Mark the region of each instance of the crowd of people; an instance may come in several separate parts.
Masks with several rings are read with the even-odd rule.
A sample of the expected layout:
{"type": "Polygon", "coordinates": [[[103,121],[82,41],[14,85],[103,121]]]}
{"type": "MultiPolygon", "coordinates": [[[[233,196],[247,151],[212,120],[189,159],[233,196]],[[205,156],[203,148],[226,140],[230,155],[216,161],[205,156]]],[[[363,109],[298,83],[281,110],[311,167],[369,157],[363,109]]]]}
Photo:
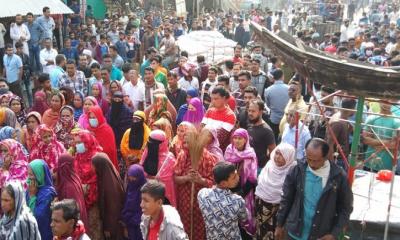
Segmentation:
{"type": "MultiPolygon", "coordinates": [[[[306,44],[342,57],[349,57],[382,65],[396,65],[399,52],[393,39],[399,39],[396,26],[372,17],[360,20],[358,35],[351,37],[346,30],[350,21],[345,20],[341,32],[319,38],[305,14],[293,10],[291,18],[281,13],[273,14],[271,10],[252,9],[245,15],[233,12],[213,11],[191,19],[162,15],[160,11],[150,12],[141,18],[134,13],[123,16],[116,15],[101,21],[88,17],[81,19],[78,2],[72,0],[74,15],[53,19],[49,7],[43,7],[43,16],[36,17],[29,13],[24,16],[17,14],[13,23],[7,29],[0,23],[0,48],[4,53],[2,65],[4,78],[0,78],[0,172],[1,206],[0,239],[71,239],[75,240],[98,239],[162,240],[181,239],[201,240],[228,239],[313,239],[330,240],[342,235],[347,227],[353,206],[353,194],[347,179],[348,164],[339,152],[340,147],[348,157],[352,138],[352,121],[357,103],[353,98],[333,96],[335,89],[315,83],[311,86],[278,56],[269,55],[258,43],[248,46],[251,39],[249,23],[255,21],[276,32],[285,30],[292,31],[306,44]],[[180,36],[191,31],[217,31],[238,43],[230,60],[217,64],[206,62],[206,56],[199,55],[195,62],[188,59],[188,53],[180,50],[175,41],[180,36]],[[63,41],[54,29],[64,25],[63,41]],[[4,34],[10,31],[11,42],[4,41],[4,34]],[[290,24],[297,18],[303,29],[290,24]],[[319,99],[323,113],[314,104],[319,99]]],[[[381,114],[368,116],[364,121],[369,125],[363,131],[362,142],[365,147],[366,170],[375,171],[392,168],[391,150],[396,128],[400,128],[400,121],[391,115],[398,113],[396,105],[367,103],[364,110],[381,114]],[[387,144],[387,148],[378,147],[382,140],[387,144]]]]}

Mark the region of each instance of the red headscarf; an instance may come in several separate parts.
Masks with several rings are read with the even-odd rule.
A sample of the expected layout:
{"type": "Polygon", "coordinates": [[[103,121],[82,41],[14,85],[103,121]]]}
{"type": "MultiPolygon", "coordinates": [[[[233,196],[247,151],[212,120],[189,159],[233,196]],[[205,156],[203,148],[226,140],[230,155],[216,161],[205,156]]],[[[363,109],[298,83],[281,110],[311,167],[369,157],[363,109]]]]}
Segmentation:
{"type": "Polygon", "coordinates": [[[43,124],[38,127],[34,133],[35,137],[34,136],[35,141],[33,144],[30,154],[30,161],[37,159],[43,159],[47,163],[49,167],[52,172],[56,168],[59,156],[66,151],[63,144],[58,141],[56,136],[52,129],[43,124]],[[47,132],[50,133],[52,139],[48,144],[43,141],[43,134],[47,132]]]}
{"type": "Polygon", "coordinates": [[[114,133],[112,129],[106,121],[101,108],[98,106],[94,106],[90,108],[88,112],[89,117],[92,112],[96,117],[98,121],[98,126],[96,127],[89,126],[89,129],[94,135],[103,149],[103,152],[107,154],[117,171],[119,171],[118,161],[117,156],[117,150],[115,141],[115,137],[114,133]]]}
{"type": "Polygon", "coordinates": [[[57,184],[56,188],[57,192],[57,196],[59,200],[68,199],[73,199],[76,201],[80,211],[80,218],[83,222],[85,226],[89,226],[88,223],[87,213],[85,204],[83,188],[82,187],[82,183],[74,168],[74,159],[70,154],[64,153],[59,158],[57,170],[57,184]]]}
{"type": "Polygon", "coordinates": [[[88,131],[83,130],[76,134],[85,146],[86,151],[83,153],[75,153],[75,170],[80,178],[82,183],[82,184],[86,184],[90,187],[85,198],[86,206],[88,210],[97,200],[97,181],[96,174],[92,167],[92,158],[97,152],[102,152],[102,148],[99,144],[94,135],[88,131]]]}

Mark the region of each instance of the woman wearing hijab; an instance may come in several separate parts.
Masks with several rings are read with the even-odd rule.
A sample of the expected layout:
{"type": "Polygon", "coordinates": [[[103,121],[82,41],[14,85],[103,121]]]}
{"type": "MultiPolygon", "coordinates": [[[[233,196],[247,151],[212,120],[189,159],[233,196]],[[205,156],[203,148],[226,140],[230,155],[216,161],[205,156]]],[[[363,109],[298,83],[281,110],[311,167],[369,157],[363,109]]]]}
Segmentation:
{"type": "Polygon", "coordinates": [[[43,124],[38,127],[36,131],[36,141],[34,146],[32,147],[29,158],[31,161],[35,159],[43,159],[49,167],[51,172],[54,173],[57,166],[59,156],[66,151],[63,144],[57,140],[57,138],[52,129],[43,124]]]}
{"type": "Polygon", "coordinates": [[[177,157],[180,152],[183,148],[184,138],[185,137],[187,132],[190,131],[196,131],[196,129],[193,124],[183,121],[185,122],[181,122],[177,128],[177,133],[174,137],[172,141],[171,148],[171,152],[177,157]]]}
{"type": "Polygon", "coordinates": [[[4,108],[4,112],[5,116],[2,123],[1,122],[1,126],[9,126],[16,129],[20,130],[21,128],[20,124],[18,122],[15,114],[11,109],[7,107],[8,108],[4,108]]]}
{"type": "Polygon", "coordinates": [[[34,95],[34,101],[33,105],[31,109],[31,111],[35,111],[39,113],[41,114],[39,115],[43,115],[45,111],[49,109],[49,106],[47,102],[46,93],[42,91],[36,91],[34,95]]]}
{"type": "Polygon", "coordinates": [[[103,224],[103,230],[105,239],[112,239],[118,240],[123,239],[123,230],[122,225],[120,222],[120,215],[124,205],[125,193],[122,181],[117,171],[106,154],[104,153],[97,153],[92,160],[93,167],[95,170],[97,179],[98,199],[101,219],[103,224]]]}
{"type": "Polygon", "coordinates": [[[66,105],[61,108],[60,113],[60,118],[55,127],[54,126],[54,131],[57,137],[57,140],[61,142],[64,146],[65,149],[68,150],[73,146],[73,132],[79,130],[80,126],[79,125],[74,119],[74,109],[70,106],[66,105]]]}
{"type": "Polygon", "coordinates": [[[163,117],[154,122],[153,125],[151,127],[152,130],[156,130],[156,129],[164,131],[164,132],[166,135],[169,144],[170,143],[172,142],[173,134],[173,130],[171,124],[169,120],[163,117]]]}
{"type": "Polygon", "coordinates": [[[91,92],[93,97],[96,98],[97,102],[101,109],[103,114],[106,116],[108,114],[109,108],[109,104],[105,98],[103,98],[103,88],[101,83],[99,82],[95,82],[91,87],[91,92]]]}
{"type": "Polygon", "coordinates": [[[59,120],[60,114],[60,110],[63,105],[64,107],[65,102],[64,97],[61,93],[57,93],[57,94],[52,95],[50,105],[50,109],[46,110],[44,114],[43,115],[42,120],[43,124],[47,125],[50,128],[54,128],[56,124],[59,120]]]}
{"type": "Polygon", "coordinates": [[[133,164],[128,168],[127,177],[128,182],[126,191],[127,193],[125,202],[123,210],[122,209],[121,219],[128,234],[128,240],[143,240],[141,232],[140,227],[142,212],[140,205],[141,201],[141,195],[140,191],[142,187],[146,182],[145,174],[142,166],[138,164],[133,164]]]}
{"type": "Polygon", "coordinates": [[[83,104],[83,112],[78,121],[79,126],[84,129],[88,129],[90,127],[88,119],[89,119],[88,114],[89,113],[87,113],[90,108],[94,106],[98,106],[98,102],[97,101],[94,97],[90,96],[89,96],[85,98],[83,104]]]}
{"type": "Polygon", "coordinates": [[[18,96],[13,96],[10,101],[9,106],[11,110],[15,113],[17,120],[20,126],[22,127],[25,125],[26,121],[26,113],[23,100],[18,96]]]}
{"type": "Polygon", "coordinates": [[[74,119],[77,123],[79,119],[83,112],[84,96],[82,92],[78,91],[76,91],[74,95],[74,97],[72,105],[74,112],[74,119]]]}
{"type": "Polygon", "coordinates": [[[176,119],[176,124],[179,125],[183,120],[183,118],[188,109],[189,102],[192,98],[196,98],[199,97],[198,90],[192,87],[189,87],[187,91],[187,103],[181,106],[178,111],[176,119]]]}
{"type": "Polygon", "coordinates": [[[183,121],[186,121],[192,123],[198,129],[200,128],[202,119],[203,119],[205,112],[205,111],[204,107],[199,98],[192,98],[189,102],[188,106],[188,110],[186,112],[183,117],[183,121]]]}
{"type": "Polygon", "coordinates": [[[33,111],[33,112],[28,113],[26,119],[26,124],[23,129],[23,135],[21,143],[26,147],[28,151],[30,151],[35,141],[35,132],[37,128],[41,123],[41,116],[39,112],[37,112],[33,111]]]}
{"type": "Polygon", "coordinates": [[[107,154],[117,171],[119,170],[117,155],[117,151],[115,143],[115,137],[112,128],[108,125],[100,107],[99,106],[95,106],[90,108],[88,112],[89,120],[89,125],[90,125],[89,129],[94,135],[98,141],[103,150],[103,152],[107,154]]]}
{"type": "Polygon", "coordinates": [[[27,155],[23,152],[23,147],[20,143],[13,139],[7,139],[0,142],[0,150],[1,154],[0,155],[3,160],[2,170],[0,174],[0,189],[8,182],[12,180],[19,180],[24,184],[26,180],[28,175],[28,168],[27,155]]]}
{"type": "Polygon", "coordinates": [[[53,238],[52,231],[50,226],[51,220],[51,203],[54,199],[56,195],[56,192],[53,185],[52,178],[50,170],[48,166],[44,160],[37,159],[29,163],[28,174],[28,190],[26,195],[29,208],[30,208],[38,224],[41,237],[42,240],[52,240],[53,238]]]}
{"type": "Polygon", "coordinates": [[[125,133],[121,141],[120,147],[122,156],[125,161],[127,168],[131,165],[140,162],[143,153],[147,144],[150,132],[150,128],[146,124],[146,117],[144,112],[140,111],[136,111],[133,116],[132,125],[125,133]]]}
{"type": "MultiPolygon", "coordinates": [[[[118,91],[123,92],[123,89],[121,83],[118,81],[111,81],[110,86],[110,90],[109,94],[106,98],[107,100],[111,100],[112,97],[114,93],[118,91]]],[[[105,97],[104,93],[103,95],[103,99],[105,97]]]]}
{"type": "Polygon", "coordinates": [[[19,136],[20,136],[19,132],[15,129],[11,127],[7,126],[0,128],[0,141],[7,139],[14,139],[18,141],[19,143],[19,136]]]}
{"type": "Polygon", "coordinates": [[[280,143],[271,153],[271,159],[262,170],[258,178],[258,184],[255,191],[256,199],[255,197],[256,217],[256,239],[274,239],[274,235],[276,226],[276,215],[278,211],[282,193],[282,189],[285,178],[290,168],[296,165],[296,158],[295,149],[292,145],[285,143],[280,143]]]}
{"type": "Polygon", "coordinates": [[[172,206],[176,207],[176,197],[174,181],[173,176],[173,169],[175,165],[176,160],[173,154],[169,152],[168,145],[168,141],[166,135],[163,131],[159,130],[153,130],[150,134],[147,146],[142,156],[141,163],[148,178],[154,178],[164,183],[166,188],[166,197],[172,206]]]}
{"type": "Polygon", "coordinates": [[[98,196],[97,181],[96,174],[92,166],[92,157],[103,150],[96,139],[93,134],[88,131],[82,130],[77,133],[74,138],[75,146],[75,151],[76,151],[74,164],[75,166],[75,170],[81,180],[82,186],[84,193],[86,207],[88,218],[89,235],[91,239],[103,239],[102,235],[103,235],[102,227],[99,215],[98,196]]]}
{"type": "Polygon", "coordinates": [[[152,108],[149,114],[149,119],[148,123],[150,127],[152,126],[154,122],[161,118],[161,114],[168,111],[167,108],[168,99],[166,95],[161,93],[158,93],[153,96],[153,101],[152,108]]]}
{"type": "Polygon", "coordinates": [[[80,213],[80,219],[84,224],[84,225],[88,231],[88,221],[86,207],[84,198],[84,194],[81,181],[74,168],[74,158],[70,155],[64,152],[59,158],[57,169],[57,185],[56,187],[58,200],[69,199],[74,199],[79,207],[80,213]]]}
{"type": "Polygon", "coordinates": [[[64,86],[60,88],[59,91],[64,97],[65,101],[65,105],[70,105],[70,107],[73,103],[74,97],[74,92],[70,87],[64,86]]]}
{"type": "Polygon", "coordinates": [[[39,240],[41,239],[37,222],[26,204],[25,196],[25,192],[20,181],[12,181],[2,188],[1,198],[6,203],[1,205],[3,214],[4,214],[0,221],[0,239],[10,240],[13,239],[20,239],[39,240]]]}
{"type": "Polygon", "coordinates": [[[198,133],[194,131],[188,131],[184,140],[185,144],[182,150],[178,155],[174,172],[174,177],[177,188],[177,196],[179,196],[177,205],[177,209],[181,218],[186,233],[188,233],[192,240],[197,239],[206,239],[205,226],[203,218],[197,201],[191,202],[192,197],[196,198],[200,189],[212,187],[214,181],[212,171],[213,168],[217,162],[217,158],[213,155],[205,148],[206,144],[206,139],[200,138],[198,133]]]}
{"type": "Polygon", "coordinates": [[[206,147],[209,152],[215,156],[216,156],[219,161],[225,161],[223,151],[221,150],[217,134],[217,129],[211,126],[205,126],[201,131],[201,136],[207,139],[207,143],[206,147]]]}
{"type": "Polygon", "coordinates": [[[123,102],[123,96],[122,92],[118,91],[114,93],[111,103],[111,107],[107,121],[112,128],[115,134],[116,146],[120,146],[122,138],[127,129],[129,129],[132,125],[132,119],[133,113],[123,102]]]}
{"type": "MultiPolygon", "coordinates": [[[[225,152],[225,160],[232,163],[236,165],[240,176],[240,194],[245,200],[246,207],[248,211],[248,218],[246,222],[241,225],[242,229],[246,231],[245,235],[246,234],[253,236],[255,233],[256,227],[255,229],[254,189],[257,183],[257,158],[254,149],[250,145],[249,140],[249,136],[247,130],[240,128],[233,133],[232,138],[232,142],[227,148],[225,152]]],[[[246,239],[249,237],[247,235],[241,236],[246,239]]]]}

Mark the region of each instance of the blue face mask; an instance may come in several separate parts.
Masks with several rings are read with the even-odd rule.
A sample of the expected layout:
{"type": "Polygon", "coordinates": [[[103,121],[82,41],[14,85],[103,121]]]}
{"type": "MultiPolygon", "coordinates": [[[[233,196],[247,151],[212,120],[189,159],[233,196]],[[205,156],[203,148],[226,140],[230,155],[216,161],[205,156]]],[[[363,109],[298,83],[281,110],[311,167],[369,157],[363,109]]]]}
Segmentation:
{"type": "Polygon", "coordinates": [[[89,118],[89,123],[91,127],[96,128],[98,125],[98,120],[95,118],[89,118]]]}
{"type": "Polygon", "coordinates": [[[86,149],[84,143],[78,143],[80,144],[76,144],[76,149],[77,153],[81,153],[79,154],[85,153],[86,149]]]}

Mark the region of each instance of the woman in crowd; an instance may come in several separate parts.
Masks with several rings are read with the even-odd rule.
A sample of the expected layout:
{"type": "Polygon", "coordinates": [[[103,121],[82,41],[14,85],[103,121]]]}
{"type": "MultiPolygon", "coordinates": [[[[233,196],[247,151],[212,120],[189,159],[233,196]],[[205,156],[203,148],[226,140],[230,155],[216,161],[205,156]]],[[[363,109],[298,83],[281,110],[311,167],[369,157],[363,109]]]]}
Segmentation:
{"type": "Polygon", "coordinates": [[[146,182],[145,174],[142,166],[138,164],[133,164],[128,168],[127,177],[128,182],[126,191],[127,193],[125,202],[123,210],[122,209],[121,219],[128,234],[128,240],[143,240],[140,228],[140,224],[141,220],[142,212],[140,205],[141,201],[141,196],[140,191],[142,187],[146,182]]]}
{"type": "Polygon", "coordinates": [[[169,144],[170,143],[172,142],[173,134],[173,130],[170,121],[166,118],[162,117],[155,122],[153,124],[151,127],[152,130],[156,130],[156,129],[164,131],[164,132],[166,135],[169,144]]]}
{"type": "Polygon", "coordinates": [[[107,154],[117,171],[119,170],[117,155],[117,151],[115,143],[115,137],[112,128],[108,125],[100,107],[95,105],[88,110],[89,121],[89,125],[90,125],[89,129],[94,135],[98,141],[103,150],[103,152],[107,154]]]}
{"type": "Polygon", "coordinates": [[[177,133],[175,137],[173,138],[171,146],[171,152],[177,157],[181,150],[183,149],[184,139],[185,136],[188,131],[196,131],[196,129],[193,124],[183,121],[185,122],[181,122],[177,128],[177,133]]]}
{"type": "Polygon", "coordinates": [[[51,96],[50,108],[44,112],[42,119],[43,124],[47,125],[50,128],[54,128],[59,119],[60,115],[60,111],[61,107],[65,104],[64,96],[60,93],[58,93],[51,96]]]}
{"type": "Polygon", "coordinates": [[[46,96],[46,93],[42,91],[36,91],[34,95],[34,103],[31,109],[31,111],[35,111],[39,113],[40,113],[41,117],[43,115],[45,111],[49,109],[49,107],[46,96]]]}
{"type": "Polygon", "coordinates": [[[57,137],[58,142],[59,141],[63,144],[65,149],[68,150],[73,146],[73,132],[77,131],[80,128],[78,123],[74,120],[74,109],[70,106],[66,105],[61,108],[60,113],[60,118],[56,125],[54,129],[54,131],[57,137]]]}
{"type": "Polygon", "coordinates": [[[38,127],[41,123],[41,116],[39,112],[31,111],[33,112],[28,113],[26,119],[26,124],[23,129],[23,135],[21,143],[26,147],[29,152],[35,142],[35,132],[38,127]]]}
{"type": "Polygon", "coordinates": [[[133,116],[132,125],[125,133],[121,141],[120,147],[122,156],[125,162],[128,169],[130,165],[140,162],[143,153],[147,144],[150,132],[150,129],[145,122],[146,122],[146,117],[144,112],[140,111],[136,111],[133,116]]]}
{"type": "Polygon", "coordinates": [[[266,239],[270,240],[274,239],[274,234],[276,226],[276,217],[281,199],[283,185],[286,176],[291,167],[296,165],[296,159],[295,148],[291,145],[287,143],[280,143],[271,153],[271,159],[262,170],[258,179],[258,185],[255,192],[256,198],[255,197],[256,220],[256,239],[266,239]]]}
{"type": "Polygon", "coordinates": [[[213,155],[220,161],[225,161],[224,155],[222,150],[221,150],[217,134],[217,129],[211,126],[205,126],[201,131],[201,136],[207,139],[207,143],[206,147],[209,152],[213,155]]]}
{"type": "MultiPolygon", "coordinates": [[[[108,96],[107,95],[107,99],[109,102],[114,93],[118,91],[123,92],[123,89],[120,82],[118,81],[111,81],[110,86],[110,92],[108,96]]],[[[104,98],[104,93],[103,96],[104,98]]]]}
{"type": "Polygon", "coordinates": [[[39,240],[41,239],[37,222],[26,204],[25,196],[25,192],[20,181],[12,181],[2,188],[1,195],[2,202],[1,206],[3,214],[3,216],[0,221],[0,239],[20,239],[39,240]]]}
{"type": "Polygon", "coordinates": [[[102,235],[103,235],[102,227],[99,214],[98,198],[98,194],[96,174],[92,166],[92,158],[98,153],[102,151],[102,149],[98,142],[92,133],[83,130],[78,133],[74,136],[75,150],[76,151],[75,158],[75,170],[81,180],[84,193],[89,225],[88,224],[89,231],[88,235],[89,235],[91,239],[103,239],[102,235]]]}
{"type": "Polygon", "coordinates": [[[98,198],[100,213],[103,229],[105,239],[113,239],[118,240],[123,239],[123,230],[122,225],[120,222],[120,215],[124,204],[125,194],[123,183],[117,171],[106,154],[104,153],[97,153],[92,160],[93,168],[95,169],[97,180],[98,198]]]}
{"type": "Polygon", "coordinates": [[[97,102],[101,109],[104,116],[105,116],[108,114],[109,108],[109,104],[105,98],[103,98],[103,88],[101,83],[99,82],[97,82],[92,85],[92,86],[91,92],[93,97],[96,98],[97,102]]]}
{"type": "Polygon", "coordinates": [[[120,146],[122,138],[127,129],[129,129],[132,125],[132,120],[133,112],[124,104],[123,100],[123,96],[122,92],[118,91],[116,92],[115,92],[111,101],[111,107],[107,121],[112,128],[115,134],[116,146],[120,146]]]}
{"type": "Polygon", "coordinates": [[[57,138],[52,129],[43,124],[38,127],[36,131],[36,138],[35,145],[32,147],[29,158],[31,161],[35,159],[43,159],[49,167],[52,174],[55,172],[55,168],[57,167],[58,159],[61,154],[65,153],[65,149],[63,144],[57,140],[57,138]]]}
{"type": "MultiPolygon", "coordinates": [[[[254,149],[250,145],[249,140],[249,136],[247,130],[240,128],[233,133],[232,138],[232,142],[227,148],[225,152],[225,160],[232,163],[236,165],[240,176],[240,184],[239,188],[240,194],[245,200],[246,207],[248,211],[248,217],[246,222],[241,225],[242,229],[246,231],[249,235],[254,236],[256,229],[255,230],[254,195],[254,189],[257,183],[257,158],[254,149]]],[[[252,239],[243,232],[242,237],[246,239],[252,239]]]]}
{"type": "Polygon", "coordinates": [[[15,113],[9,108],[7,107],[2,107],[0,110],[0,127],[9,126],[15,129],[21,130],[21,127],[17,120],[15,113]]]}
{"type": "Polygon", "coordinates": [[[183,121],[186,121],[191,123],[198,129],[200,128],[202,119],[203,119],[205,112],[204,106],[199,98],[192,98],[189,102],[188,106],[188,110],[186,112],[183,117],[183,121]]]}
{"type": "Polygon", "coordinates": [[[43,240],[52,240],[53,236],[52,231],[50,226],[51,220],[51,208],[50,206],[56,195],[56,192],[53,186],[52,178],[50,170],[48,166],[44,160],[37,159],[29,163],[28,176],[28,186],[27,199],[28,205],[37,221],[41,238],[43,240]]]}
{"type": "Polygon", "coordinates": [[[73,103],[74,97],[74,92],[70,87],[64,86],[59,89],[59,91],[64,97],[65,101],[65,105],[70,105],[70,107],[73,103]]]}
{"type": "Polygon", "coordinates": [[[177,204],[177,209],[181,217],[185,230],[185,232],[189,234],[191,240],[198,239],[205,239],[205,225],[197,201],[191,202],[191,199],[196,197],[201,188],[213,186],[213,179],[212,170],[217,162],[217,158],[213,155],[205,148],[206,144],[206,139],[199,139],[199,134],[196,132],[187,132],[185,139],[184,149],[178,155],[175,168],[175,181],[177,188],[177,196],[179,196],[177,204]]]}
{"type": "Polygon", "coordinates": [[[146,149],[143,154],[141,161],[141,163],[148,178],[155,178],[161,181],[165,184],[166,188],[166,197],[168,201],[172,206],[176,206],[176,198],[174,181],[173,176],[173,170],[175,163],[175,158],[173,154],[169,152],[168,145],[168,141],[166,135],[163,131],[159,130],[153,130],[150,134],[146,149]]]}
{"type": "Polygon", "coordinates": [[[64,152],[59,158],[57,169],[57,185],[56,187],[58,200],[69,199],[74,199],[79,207],[80,213],[80,219],[84,224],[87,231],[89,226],[88,221],[86,207],[84,198],[84,194],[81,181],[74,168],[74,158],[70,155],[64,152]]]}
{"type": "Polygon", "coordinates": [[[23,183],[26,188],[25,182],[27,178],[28,174],[28,167],[27,156],[24,152],[22,147],[23,147],[20,143],[13,139],[7,139],[0,142],[0,148],[1,158],[3,159],[3,163],[2,170],[0,174],[0,189],[8,182],[12,180],[19,180],[23,183]]]}
{"type": "Polygon", "coordinates": [[[160,93],[153,95],[153,101],[152,108],[149,114],[148,123],[150,127],[159,119],[161,118],[161,115],[162,113],[167,111],[167,105],[168,99],[166,95],[161,93],[160,93]]]}
{"type": "Polygon", "coordinates": [[[89,96],[85,98],[83,104],[83,112],[78,121],[79,126],[83,129],[88,129],[89,127],[89,123],[88,119],[89,119],[88,115],[88,111],[91,107],[96,106],[98,106],[98,102],[97,101],[94,97],[90,96],[89,96]]]}
{"type": "Polygon", "coordinates": [[[15,113],[17,120],[20,126],[22,127],[25,125],[26,121],[26,113],[25,109],[24,102],[19,96],[13,96],[10,101],[9,106],[11,110],[15,113]]]}
{"type": "Polygon", "coordinates": [[[0,141],[7,139],[13,139],[19,142],[20,142],[20,136],[21,136],[19,132],[15,129],[11,127],[7,126],[0,128],[0,141]]]}
{"type": "Polygon", "coordinates": [[[80,117],[83,113],[84,95],[80,91],[76,91],[74,95],[74,98],[72,106],[74,111],[74,119],[77,123],[80,117]]]}
{"type": "Polygon", "coordinates": [[[189,101],[193,98],[199,97],[198,90],[192,87],[189,87],[187,91],[187,103],[181,106],[178,111],[176,119],[176,124],[179,125],[183,120],[183,118],[186,113],[188,109],[189,101]]]}

